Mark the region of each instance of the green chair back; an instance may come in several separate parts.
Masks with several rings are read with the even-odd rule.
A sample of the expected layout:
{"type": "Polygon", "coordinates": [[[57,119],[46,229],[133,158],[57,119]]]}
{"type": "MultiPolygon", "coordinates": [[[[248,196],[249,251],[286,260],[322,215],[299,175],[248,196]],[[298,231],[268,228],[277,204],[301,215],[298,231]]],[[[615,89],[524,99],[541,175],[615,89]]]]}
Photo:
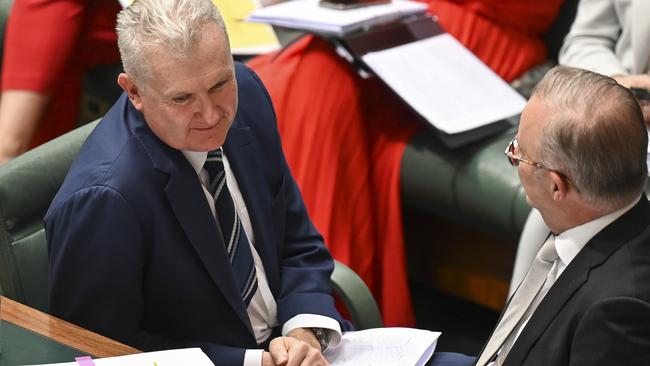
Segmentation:
{"type": "Polygon", "coordinates": [[[74,158],[88,135],[97,123],[94,122],[55,139],[24,154],[12,161],[0,167],[0,287],[4,295],[42,311],[48,312],[47,288],[48,256],[43,220],[44,215],[51,201],[61,185],[74,158]]]}

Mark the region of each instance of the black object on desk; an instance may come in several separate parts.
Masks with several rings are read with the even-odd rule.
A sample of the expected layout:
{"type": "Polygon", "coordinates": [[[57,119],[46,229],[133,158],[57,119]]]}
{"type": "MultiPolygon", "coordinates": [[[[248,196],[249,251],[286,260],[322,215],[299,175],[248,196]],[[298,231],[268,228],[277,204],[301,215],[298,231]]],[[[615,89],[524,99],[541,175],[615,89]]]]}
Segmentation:
{"type": "Polygon", "coordinates": [[[353,9],[361,7],[383,4],[390,3],[392,0],[320,0],[318,5],[325,7],[341,10],[353,9]]]}

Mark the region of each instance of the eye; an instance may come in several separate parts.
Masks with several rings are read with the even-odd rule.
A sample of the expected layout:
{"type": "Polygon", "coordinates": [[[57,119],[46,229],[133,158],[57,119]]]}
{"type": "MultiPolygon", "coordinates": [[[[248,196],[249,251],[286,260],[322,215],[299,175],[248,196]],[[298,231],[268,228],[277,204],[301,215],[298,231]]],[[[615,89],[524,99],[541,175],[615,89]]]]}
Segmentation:
{"type": "Polygon", "coordinates": [[[179,104],[185,103],[189,98],[189,96],[187,95],[179,95],[174,97],[173,96],[172,100],[174,103],[179,104]]]}
{"type": "Polygon", "coordinates": [[[224,88],[231,80],[232,79],[227,79],[229,80],[226,80],[219,82],[213,86],[209,89],[209,92],[212,93],[216,92],[224,88]]]}

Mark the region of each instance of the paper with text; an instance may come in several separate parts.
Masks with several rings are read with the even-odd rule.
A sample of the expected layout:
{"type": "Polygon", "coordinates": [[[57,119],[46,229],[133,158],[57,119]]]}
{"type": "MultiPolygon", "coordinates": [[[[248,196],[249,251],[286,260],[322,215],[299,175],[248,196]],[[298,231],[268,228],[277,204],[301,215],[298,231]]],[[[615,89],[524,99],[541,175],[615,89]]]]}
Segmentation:
{"type": "MultiPolygon", "coordinates": [[[[92,361],[95,366],[174,366],[181,365],[204,366],[215,366],[200,348],[188,348],[186,349],[180,349],[142,353],[124,356],[94,359],[92,361]]],[[[67,363],[48,364],[48,366],[79,366],[78,362],[69,362],[67,363]]],[[[36,365],[39,366],[46,366],[44,365],[36,365]]]]}
{"type": "Polygon", "coordinates": [[[363,61],[408,104],[434,127],[449,134],[463,132],[522,113],[526,100],[521,96],[458,41],[449,34],[443,34],[437,36],[381,51],[369,53],[362,57],[363,61]]]}
{"type": "Polygon", "coordinates": [[[323,353],[332,366],[423,366],[429,360],[435,349],[439,337],[441,333],[409,328],[376,328],[360,331],[344,333],[340,344],[335,347],[328,349],[323,353]]]}

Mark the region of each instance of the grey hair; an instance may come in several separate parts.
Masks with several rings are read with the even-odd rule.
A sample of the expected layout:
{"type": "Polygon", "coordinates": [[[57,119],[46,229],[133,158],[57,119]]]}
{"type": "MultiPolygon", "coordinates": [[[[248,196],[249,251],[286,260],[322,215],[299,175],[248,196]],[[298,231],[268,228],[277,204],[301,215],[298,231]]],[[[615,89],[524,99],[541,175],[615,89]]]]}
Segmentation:
{"type": "Polygon", "coordinates": [[[201,34],[202,25],[212,22],[218,25],[223,32],[229,52],[228,38],[225,24],[217,7],[209,0],[137,0],[118,14],[116,28],[118,36],[118,45],[125,72],[138,81],[150,77],[149,66],[145,59],[146,53],[155,48],[163,47],[167,52],[180,60],[186,59],[190,54],[195,43],[201,34]]]}
{"type": "Polygon", "coordinates": [[[594,207],[609,210],[622,207],[640,195],[644,189],[648,175],[647,160],[648,137],[642,112],[639,104],[631,92],[611,78],[585,70],[563,66],[558,66],[549,71],[534,89],[533,95],[550,108],[549,116],[540,136],[540,162],[567,175],[584,200],[594,207]]]}

